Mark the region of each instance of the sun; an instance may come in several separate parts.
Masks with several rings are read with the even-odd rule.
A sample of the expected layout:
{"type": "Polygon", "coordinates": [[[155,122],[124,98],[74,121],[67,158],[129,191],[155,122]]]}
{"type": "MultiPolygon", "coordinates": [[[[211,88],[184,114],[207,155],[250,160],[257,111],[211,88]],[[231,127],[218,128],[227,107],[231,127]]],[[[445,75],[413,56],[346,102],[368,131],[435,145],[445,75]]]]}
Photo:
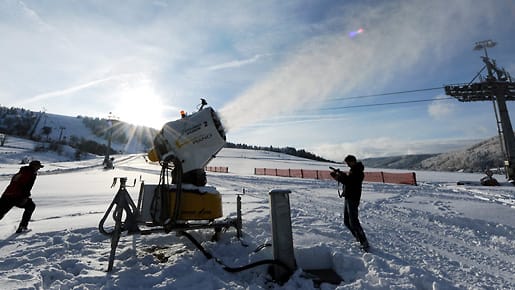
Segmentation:
{"type": "Polygon", "coordinates": [[[117,102],[115,107],[112,111],[113,115],[121,121],[135,125],[150,127],[156,129],[160,129],[166,121],[164,114],[164,102],[154,88],[151,80],[147,79],[140,79],[122,84],[119,89],[115,98],[117,102]]]}

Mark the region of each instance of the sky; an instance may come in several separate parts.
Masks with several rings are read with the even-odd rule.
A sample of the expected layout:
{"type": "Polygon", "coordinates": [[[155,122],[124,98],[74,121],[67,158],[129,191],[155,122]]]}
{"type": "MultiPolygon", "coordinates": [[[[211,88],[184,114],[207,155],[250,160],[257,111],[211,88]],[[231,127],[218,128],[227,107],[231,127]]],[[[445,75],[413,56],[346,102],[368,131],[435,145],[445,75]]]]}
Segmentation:
{"type": "Polygon", "coordinates": [[[484,52],[472,50],[476,42],[489,39],[497,42],[497,46],[489,49],[487,54],[515,76],[515,2],[502,0],[408,1],[184,1],[28,1],[0,0],[0,60],[3,68],[0,72],[0,105],[19,107],[56,114],[106,118],[112,114],[124,122],[160,129],[164,123],[179,118],[179,111],[195,112],[202,97],[222,116],[229,142],[253,145],[304,149],[326,158],[340,161],[349,153],[360,158],[425,153],[437,153],[460,149],[498,134],[492,103],[486,102],[462,103],[445,95],[443,85],[471,82],[484,65],[481,59],[484,52]]]}

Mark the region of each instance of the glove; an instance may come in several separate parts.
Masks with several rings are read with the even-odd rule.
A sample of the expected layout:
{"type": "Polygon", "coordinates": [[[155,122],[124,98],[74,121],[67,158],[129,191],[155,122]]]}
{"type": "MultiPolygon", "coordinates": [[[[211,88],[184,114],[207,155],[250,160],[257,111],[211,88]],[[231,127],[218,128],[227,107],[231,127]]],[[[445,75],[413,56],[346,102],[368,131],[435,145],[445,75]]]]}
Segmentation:
{"type": "Polygon", "coordinates": [[[337,180],[341,179],[341,175],[344,173],[340,171],[333,171],[330,173],[331,177],[332,177],[336,180],[339,181],[337,180]]]}

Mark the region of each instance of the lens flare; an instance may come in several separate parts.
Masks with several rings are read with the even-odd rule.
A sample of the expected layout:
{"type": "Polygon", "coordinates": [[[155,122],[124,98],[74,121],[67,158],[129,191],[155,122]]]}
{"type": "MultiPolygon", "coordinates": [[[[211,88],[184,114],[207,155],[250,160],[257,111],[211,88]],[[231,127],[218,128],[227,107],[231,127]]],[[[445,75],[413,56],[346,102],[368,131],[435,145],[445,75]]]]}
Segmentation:
{"type": "Polygon", "coordinates": [[[363,28],[359,28],[359,29],[355,31],[351,31],[349,34],[349,37],[352,38],[356,37],[358,35],[363,33],[364,31],[364,29],[363,28]]]}

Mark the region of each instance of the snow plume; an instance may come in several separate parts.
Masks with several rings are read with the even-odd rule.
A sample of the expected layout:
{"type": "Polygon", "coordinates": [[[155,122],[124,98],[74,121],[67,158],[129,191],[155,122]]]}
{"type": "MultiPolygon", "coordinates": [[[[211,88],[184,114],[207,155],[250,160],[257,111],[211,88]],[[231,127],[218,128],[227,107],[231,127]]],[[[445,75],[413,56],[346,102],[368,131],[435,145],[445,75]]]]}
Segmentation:
{"type": "Polygon", "coordinates": [[[222,108],[221,113],[226,122],[229,129],[249,124],[257,121],[302,107],[315,99],[325,98],[341,81],[342,67],[347,62],[351,61],[352,53],[345,53],[339,48],[345,40],[341,35],[336,37],[320,37],[307,44],[281,66],[274,71],[262,81],[256,84],[233,102],[222,108]]]}
{"type": "Polygon", "coordinates": [[[388,81],[403,79],[403,75],[408,75],[422,65],[429,65],[436,60],[440,61],[449,56],[446,48],[470,39],[464,39],[463,31],[474,31],[475,27],[489,24],[489,19],[493,16],[488,3],[476,1],[472,10],[469,1],[402,1],[398,3],[387,2],[381,6],[367,7],[359,5],[341,11],[337,19],[327,20],[328,26],[338,22],[338,33],[327,34],[315,37],[302,44],[292,53],[274,70],[239,96],[222,108],[221,113],[229,130],[254,123],[269,117],[311,106],[316,101],[320,104],[334,94],[340,97],[350,93],[356,88],[380,87],[388,81]],[[350,39],[346,34],[359,25],[367,32],[350,39]],[[440,11],[429,14],[425,11],[440,11]],[[477,5],[485,6],[480,10],[477,5]]]}

